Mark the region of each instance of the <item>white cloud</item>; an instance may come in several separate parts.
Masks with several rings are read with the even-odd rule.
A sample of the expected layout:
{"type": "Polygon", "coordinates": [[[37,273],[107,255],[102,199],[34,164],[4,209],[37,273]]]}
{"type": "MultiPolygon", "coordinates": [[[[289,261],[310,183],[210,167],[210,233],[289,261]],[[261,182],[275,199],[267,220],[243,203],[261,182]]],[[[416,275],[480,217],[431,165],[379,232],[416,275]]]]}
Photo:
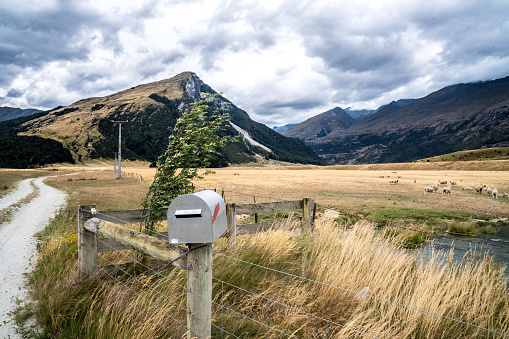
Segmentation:
{"type": "Polygon", "coordinates": [[[270,125],[299,122],[336,106],[372,109],[393,100],[423,96],[442,87],[455,83],[499,78],[509,75],[509,8],[505,1],[461,0],[435,0],[424,2],[415,0],[303,1],[124,1],[57,1],[0,2],[0,104],[22,107],[51,108],[91,96],[102,96],[142,83],[168,78],[184,71],[194,71],[208,84],[245,110],[256,120],[270,125]]]}

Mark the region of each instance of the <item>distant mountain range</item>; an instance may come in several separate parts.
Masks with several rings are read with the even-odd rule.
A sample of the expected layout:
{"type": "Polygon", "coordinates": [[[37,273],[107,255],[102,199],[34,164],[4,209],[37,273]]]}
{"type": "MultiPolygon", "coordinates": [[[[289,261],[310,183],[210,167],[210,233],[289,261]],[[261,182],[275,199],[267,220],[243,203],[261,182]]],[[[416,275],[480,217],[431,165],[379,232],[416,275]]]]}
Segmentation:
{"type": "Polygon", "coordinates": [[[29,116],[43,111],[36,109],[24,109],[9,107],[0,107],[0,122],[15,119],[21,117],[29,116]]]}
{"type": "Polygon", "coordinates": [[[333,131],[348,129],[355,125],[366,118],[387,107],[392,107],[389,109],[397,109],[405,107],[418,100],[419,99],[400,99],[402,100],[395,101],[387,105],[384,105],[375,110],[358,110],[344,109],[337,107],[308,119],[300,124],[290,124],[284,126],[290,126],[287,128],[274,128],[275,130],[284,135],[300,139],[306,141],[324,137],[333,131]]]}
{"type": "Polygon", "coordinates": [[[285,124],[287,125],[279,126],[275,126],[274,125],[273,130],[281,134],[282,133],[287,130],[292,128],[293,127],[297,125],[298,124],[285,124]]]}
{"type": "Polygon", "coordinates": [[[406,99],[392,102],[383,106],[371,113],[352,120],[348,111],[337,107],[307,120],[283,132],[284,135],[296,137],[304,141],[318,154],[330,164],[349,164],[405,162],[463,150],[509,146],[509,77],[497,80],[454,85],[446,87],[420,99],[406,99]]]}
{"type": "MultiPolygon", "coordinates": [[[[25,145],[26,138],[31,138],[31,145],[45,144],[49,141],[57,143],[62,151],[62,158],[78,161],[97,158],[113,158],[118,146],[118,125],[114,121],[129,121],[122,125],[122,154],[124,158],[146,160],[154,163],[167,147],[169,136],[177,119],[190,104],[202,98],[203,93],[216,94],[214,90],[202,82],[197,75],[191,72],[186,72],[165,80],[136,86],[126,90],[103,97],[91,98],[80,100],[68,106],[60,107],[31,116],[6,121],[0,124],[0,151],[10,149],[11,158],[1,155],[0,167],[10,167],[9,164],[17,163],[17,153],[22,154],[25,150],[21,148],[12,149],[14,140],[18,140],[20,145],[25,145]]],[[[222,104],[217,108],[223,110],[225,106],[231,117],[231,124],[224,133],[233,136],[240,135],[239,141],[227,145],[213,160],[213,167],[225,166],[229,163],[241,163],[263,158],[298,163],[325,164],[303,141],[281,135],[264,125],[251,120],[248,114],[237,107],[226,98],[220,97],[222,104]]],[[[38,158],[15,166],[20,167],[36,166],[53,161],[47,158],[43,161],[38,158]]]]}
{"type": "MultiPolygon", "coordinates": [[[[241,163],[261,158],[308,164],[349,164],[406,162],[459,151],[495,147],[509,147],[509,76],[502,79],[449,86],[419,99],[405,99],[394,101],[375,110],[354,110],[336,107],[296,125],[287,125],[273,129],[251,120],[248,114],[222,96],[221,101],[228,104],[232,123],[225,132],[230,136],[239,135],[240,141],[227,145],[213,161],[213,166],[224,166],[230,163],[241,163]]],[[[0,123],[0,167],[31,167],[53,162],[80,161],[96,158],[112,158],[117,149],[118,127],[114,120],[129,120],[122,128],[123,156],[130,159],[141,159],[154,162],[166,147],[168,138],[177,119],[188,105],[202,97],[202,93],[217,93],[193,73],[185,72],[172,78],[138,86],[104,97],[84,99],[70,105],[42,112],[24,112],[18,109],[3,108],[0,112],[10,119],[0,123]]]]}

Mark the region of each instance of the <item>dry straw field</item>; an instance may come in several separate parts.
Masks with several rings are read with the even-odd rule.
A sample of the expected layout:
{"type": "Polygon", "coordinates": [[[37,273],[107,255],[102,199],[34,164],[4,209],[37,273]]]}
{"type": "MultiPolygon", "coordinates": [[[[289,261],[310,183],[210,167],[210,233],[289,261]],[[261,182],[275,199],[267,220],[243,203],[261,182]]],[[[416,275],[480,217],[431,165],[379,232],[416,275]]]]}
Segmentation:
{"type": "MultiPolygon", "coordinates": [[[[417,223],[414,218],[420,215],[438,220],[462,216],[500,218],[509,216],[509,199],[494,199],[460,188],[481,183],[498,188],[500,192],[509,191],[509,160],[465,163],[436,163],[317,167],[309,166],[250,166],[221,168],[195,183],[198,189],[204,188],[240,192],[247,203],[255,196],[281,200],[314,197],[322,212],[327,208],[368,220],[354,220],[349,225],[327,220],[316,220],[314,232],[297,237],[283,230],[240,236],[235,250],[224,249],[225,240],[214,243],[214,249],[232,257],[353,291],[369,290],[369,294],[398,304],[384,302],[379,299],[360,299],[353,293],[304,280],[294,279],[216,254],[214,260],[214,277],[271,299],[378,338],[499,338],[499,334],[426,313],[431,312],[509,335],[509,306],[506,276],[492,258],[476,255],[460,264],[450,261],[451,253],[436,250],[426,262],[404,247],[398,239],[379,232],[377,225],[369,220],[382,221],[386,211],[392,223],[399,216],[403,223],[417,223]],[[457,181],[451,196],[424,193],[424,187],[440,180],[457,181]],[[406,305],[426,312],[421,312],[397,304],[406,305]],[[398,178],[398,184],[388,184],[398,178]]],[[[167,318],[167,313],[184,323],[186,315],[174,303],[162,302],[163,311],[146,304],[146,300],[160,300],[160,294],[185,306],[185,294],[163,279],[150,276],[145,283],[137,283],[135,296],[120,283],[97,284],[93,279],[78,281],[78,269],[75,214],[61,213],[41,235],[41,254],[30,280],[31,296],[37,302],[31,312],[37,317],[47,337],[129,338],[179,338],[184,334],[181,326],[167,318]]],[[[70,176],[49,178],[47,182],[69,193],[69,208],[73,209],[80,204],[97,203],[99,210],[139,208],[150,184],[139,180],[140,175],[147,180],[155,175],[155,169],[126,162],[121,169],[128,174],[120,181],[110,167],[70,176]]],[[[214,282],[214,294],[238,312],[301,338],[360,338],[359,333],[306,316],[292,309],[271,304],[269,313],[266,300],[234,287],[223,289],[223,285],[214,282]]],[[[279,334],[232,312],[223,314],[217,306],[213,311],[215,324],[242,338],[281,338],[279,334]]],[[[184,272],[168,268],[162,275],[184,283],[184,272]]],[[[219,338],[224,335],[214,328],[213,338],[219,338]]],[[[127,273],[122,279],[131,279],[127,273]]]]}
{"type": "MultiPolygon", "coordinates": [[[[387,209],[420,209],[464,213],[475,215],[487,214],[494,217],[507,216],[509,212],[508,198],[495,200],[468,190],[462,190],[463,186],[472,188],[477,184],[483,183],[490,187],[496,187],[501,192],[509,192],[509,161],[501,160],[464,163],[422,163],[319,167],[315,166],[271,166],[259,167],[249,166],[214,169],[215,173],[195,182],[197,188],[202,188],[241,192],[245,194],[246,202],[251,202],[249,196],[270,197],[277,199],[300,199],[304,197],[313,197],[320,206],[334,209],[346,213],[367,213],[374,210],[387,209]],[[424,187],[437,183],[438,180],[457,181],[457,186],[453,188],[451,196],[439,194],[424,194],[424,187]],[[398,179],[398,184],[388,184],[392,179],[398,179]]],[[[147,179],[154,177],[155,168],[123,167],[125,172],[138,174],[147,179]]]]}

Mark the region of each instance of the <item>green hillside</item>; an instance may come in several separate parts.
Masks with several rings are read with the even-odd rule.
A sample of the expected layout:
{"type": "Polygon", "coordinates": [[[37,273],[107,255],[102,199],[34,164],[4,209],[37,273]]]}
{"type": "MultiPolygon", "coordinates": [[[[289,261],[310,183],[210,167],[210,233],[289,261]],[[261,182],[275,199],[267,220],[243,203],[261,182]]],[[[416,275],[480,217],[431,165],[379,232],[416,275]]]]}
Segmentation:
{"type": "Polygon", "coordinates": [[[495,148],[491,148],[474,150],[460,151],[433,157],[421,159],[414,162],[431,162],[454,161],[472,161],[495,160],[504,160],[509,159],[509,147],[497,147],[495,148]]]}

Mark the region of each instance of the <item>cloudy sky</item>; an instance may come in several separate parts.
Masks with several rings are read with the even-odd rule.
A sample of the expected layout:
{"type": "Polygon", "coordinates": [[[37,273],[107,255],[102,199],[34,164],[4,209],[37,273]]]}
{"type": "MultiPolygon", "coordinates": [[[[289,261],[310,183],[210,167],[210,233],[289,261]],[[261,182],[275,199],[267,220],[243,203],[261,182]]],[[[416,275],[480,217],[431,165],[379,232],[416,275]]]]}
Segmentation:
{"type": "Polygon", "coordinates": [[[299,122],[336,106],[357,109],[373,109],[400,98],[418,98],[451,84],[501,78],[509,75],[509,0],[342,0],[332,1],[310,0],[225,1],[217,0],[198,1],[174,0],[165,1],[119,0],[0,0],[0,106],[48,109],[93,96],[103,96],[140,84],[168,78],[184,71],[193,71],[205,82],[248,112],[253,119],[271,126],[299,122]]]}

